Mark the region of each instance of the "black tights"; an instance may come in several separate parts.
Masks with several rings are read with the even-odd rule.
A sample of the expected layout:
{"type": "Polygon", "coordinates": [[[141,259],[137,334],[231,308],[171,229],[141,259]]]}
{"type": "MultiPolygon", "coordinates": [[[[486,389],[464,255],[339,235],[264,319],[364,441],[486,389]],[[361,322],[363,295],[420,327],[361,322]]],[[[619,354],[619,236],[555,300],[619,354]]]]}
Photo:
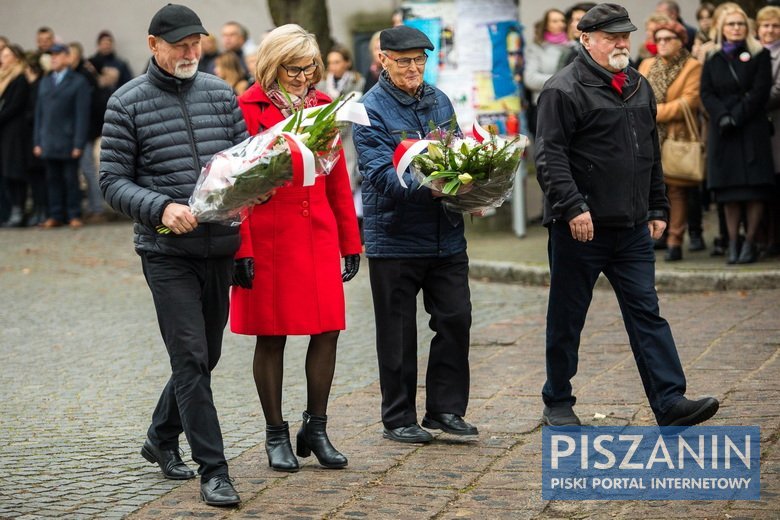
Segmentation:
{"type": "MultiPolygon", "coordinates": [[[[757,231],[762,220],[764,209],[764,205],[762,201],[750,201],[745,203],[746,209],[746,233],[745,240],[749,243],[754,243],[757,231]]],[[[739,232],[741,216],[742,203],[736,202],[724,204],[725,219],[729,237],[729,242],[736,244],[739,232]]]]}
{"type": "MultiPolygon", "coordinates": [[[[282,396],[284,353],[287,336],[257,336],[253,367],[253,373],[257,391],[260,399],[267,425],[279,425],[283,422],[282,409],[282,396]]],[[[307,397],[307,410],[312,416],[326,416],[328,400],[335,369],[336,349],[339,331],[331,331],[310,336],[306,359],[307,397]]]]}

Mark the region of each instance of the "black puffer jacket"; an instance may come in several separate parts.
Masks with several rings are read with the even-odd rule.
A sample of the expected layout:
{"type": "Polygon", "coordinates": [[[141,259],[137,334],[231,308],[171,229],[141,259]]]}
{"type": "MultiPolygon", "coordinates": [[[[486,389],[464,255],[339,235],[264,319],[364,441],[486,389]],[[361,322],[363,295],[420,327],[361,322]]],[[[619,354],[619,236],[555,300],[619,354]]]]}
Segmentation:
{"type": "Polygon", "coordinates": [[[589,210],[594,224],[613,227],[632,227],[650,220],[667,220],[668,202],[665,193],[656,125],[656,104],[650,84],[632,67],[627,70],[628,78],[621,97],[610,85],[611,75],[595,63],[583,49],[574,62],[557,73],[545,85],[538,102],[538,124],[535,156],[538,180],[545,194],[543,224],[548,225],[556,220],[568,221],[589,210]]]}
{"type": "Polygon", "coordinates": [[[109,100],[104,122],[100,166],[100,185],[107,202],[116,210],[135,220],[135,250],[178,256],[199,257],[232,256],[239,246],[238,227],[201,223],[193,232],[181,235],[156,233],[155,227],[161,224],[162,211],[171,202],[186,204],[202,168],[213,155],[247,138],[244,121],[232,90],[222,80],[202,72],[187,80],[181,80],[163,72],[152,59],[147,73],[136,78],[117,90],[109,100]]]}

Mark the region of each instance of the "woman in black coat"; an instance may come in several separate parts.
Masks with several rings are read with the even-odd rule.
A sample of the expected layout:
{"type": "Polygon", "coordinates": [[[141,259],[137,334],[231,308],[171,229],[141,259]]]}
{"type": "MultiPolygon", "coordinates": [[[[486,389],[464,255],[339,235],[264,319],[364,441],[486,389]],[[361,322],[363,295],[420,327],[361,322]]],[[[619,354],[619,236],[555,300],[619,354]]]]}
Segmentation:
{"type": "Polygon", "coordinates": [[[10,206],[10,216],[3,224],[7,226],[20,226],[23,221],[23,213],[27,190],[25,165],[26,159],[24,136],[25,122],[25,111],[29,94],[29,86],[24,75],[25,63],[23,50],[17,45],[12,44],[4,48],[0,53],[0,177],[5,189],[6,201],[10,206]]]}
{"type": "Polygon", "coordinates": [[[716,31],[716,49],[708,58],[703,67],[701,87],[701,99],[709,114],[709,140],[707,147],[708,187],[712,189],[718,202],[723,203],[729,238],[728,264],[751,263],[757,260],[755,237],[762,218],[765,200],[772,192],[774,177],[769,125],[765,110],[771,86],[771,62],[769,54],[749,32],[747,15],[740,7],[728,7],[718,19],[716,31]],[[744,206],[747,218],[745,242],[739,251],[737,245],[741,215],[744,206]]]}

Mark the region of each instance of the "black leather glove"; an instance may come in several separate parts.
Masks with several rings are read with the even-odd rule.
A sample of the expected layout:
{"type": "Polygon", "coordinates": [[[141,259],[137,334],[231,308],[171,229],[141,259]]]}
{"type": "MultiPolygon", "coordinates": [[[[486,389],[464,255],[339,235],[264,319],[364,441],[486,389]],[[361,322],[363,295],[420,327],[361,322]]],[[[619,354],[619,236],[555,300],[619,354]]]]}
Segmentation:
{"type": "Polygon", "coordinates": [[[234,260],[234,270],[232,282],[232,285],[236,285],[245,289],[252,289],[255,272],[254,271],[254,260],[251,256],[246,258],[239,258],[234,260]]]}
{"type": "Polygon", "coordinates": [[[354,276],[358,273],[360,260],[360,255],[356,254],[351,255],[344,256],[344,270],[342,274],[342,278],[343,282],[347,282],[354,278],[354,276]]]}
{"type": "Polygon", "coordinates": [[[719,130],[721,135],[724,135],[733,131],[736,127],[736,122],[734,118],[730,115],[725,115],[720,118],[719,123],[719,130]]]}

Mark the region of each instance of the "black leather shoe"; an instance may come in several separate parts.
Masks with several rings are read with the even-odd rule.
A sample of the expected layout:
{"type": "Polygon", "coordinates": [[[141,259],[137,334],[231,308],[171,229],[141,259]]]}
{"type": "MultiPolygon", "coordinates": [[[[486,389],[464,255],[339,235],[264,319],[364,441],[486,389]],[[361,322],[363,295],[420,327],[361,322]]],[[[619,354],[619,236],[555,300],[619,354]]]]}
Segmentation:
{"type": "Polygon", "coordinates": [[[465,436],[474,436],[478,435],[478,429],[474,426],[464,421],[462,417],[451,413],[434,413],[428,412],[424,417],[422,423],[423,427],[431,429],[438,429],[451,434],[465,436]]]}
{"type": "Polygon", "coordinates": [[[689,238],[688,251],[692,252],[701,251],[706,249],[706,245],[702,235],[699,233],[690,233],[689,238]]]}
{"type": "Polygon", "coordinates": [[[207,505],[216,506],[232,506],[237,505],[242,501],[232,484],[232,479],[226,474],[221,474],[213,477],[207,481],[201,483],[201,498],[207,505]]]}
{"type": "Polygon", "coordinates": [[[172,449],[162,450],[153,445],[151,441],[147,438],[141,450],[141,455],[149,462],[153,464],[158,464],[165,478],[173,480],[187,480],[195,477],[195,473],[183,462],[179,454],[178,449],[172,449]]]}
{"type": "Polygon", "coordinates": [[[267,453],[269,465],[273,470],[287,472],[295,472],[299,470],[299,463],[293,452],[290,440],[288,422],[284,421],[281,425],[267,425],[265,447],[267,453]]]}
{"type": "Polygon", "coordinates": [[[682,260],[682,250],[680,246],[669,246],[665,254],[664,260],[669,262],[682,260]]]}
{"type": "Polygon", "coordinates": [[[421,428],[417,423],[392,429],[384,428],[383,437],[394,441],[406,443],[429,443],[433,438],[431,434],[421,428]]]}
{"type": "Polygon", "coordinates": [[[545,406],[543,413],[543,424],[550,426],[579,426],[581,423],[577,415],[573,412],[573,408],[570,406],[559,406],[551,407],[545,406]]]}
{"type": "Polygon", "coordinates": [[[659,421],[659,426],[692,426],[703,422],[714,416],[719,407],[719,403],[717,399],[709,397],[694,401],[688,399],[683,396],[659,421]]]}

